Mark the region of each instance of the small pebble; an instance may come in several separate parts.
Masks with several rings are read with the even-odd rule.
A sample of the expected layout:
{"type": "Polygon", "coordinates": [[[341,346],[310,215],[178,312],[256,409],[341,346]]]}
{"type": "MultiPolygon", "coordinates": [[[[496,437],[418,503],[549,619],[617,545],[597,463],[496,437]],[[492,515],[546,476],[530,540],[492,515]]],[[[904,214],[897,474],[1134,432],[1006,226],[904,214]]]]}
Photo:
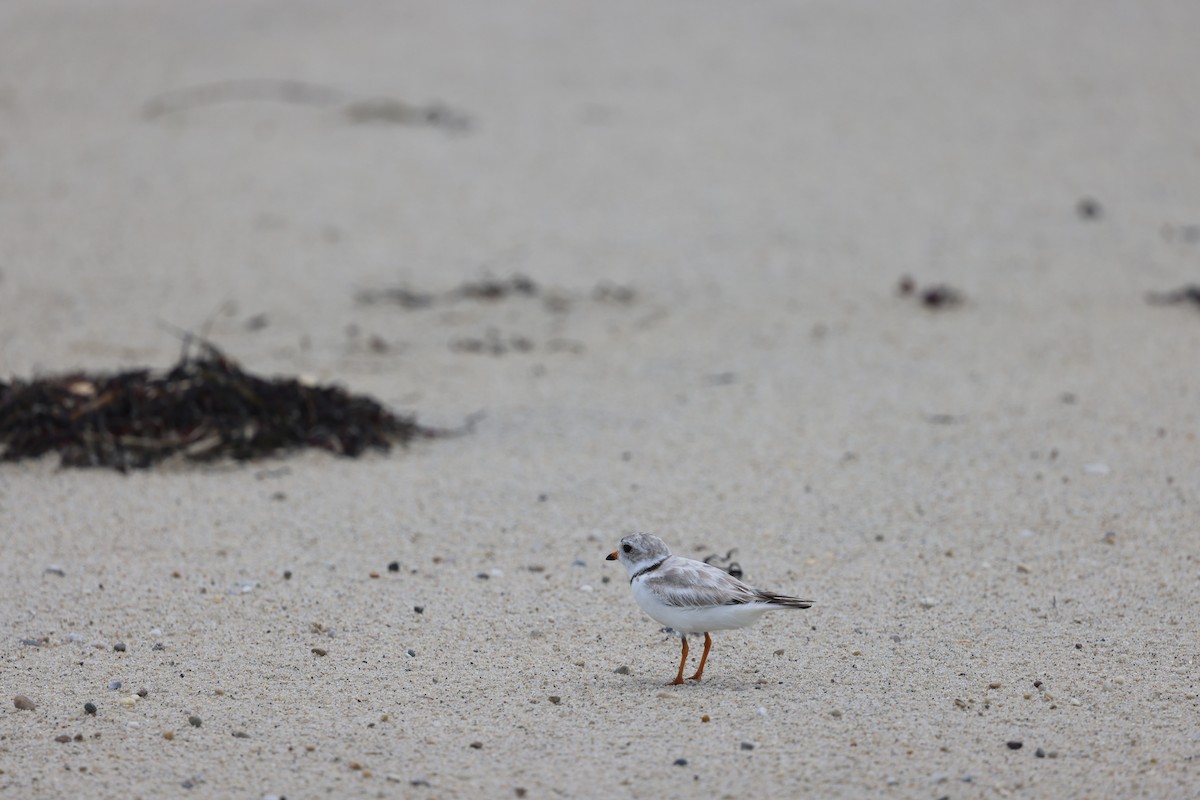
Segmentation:
{"type": "Polygon", "coordinates": [[[195,715],[188,716],[188,721],[190,725],[197,728],[202,726],[202,721],[200,717],[195,715]]]}
{"type": "Polygon", "coordinates": [[[419,614],[423,614],[425,607],[423,606],[414,606],[413,609],[415,613],[419,614]]]}
{"type": "Polygon", "coordinates": [[[886,784],[890,786],[896,785],[899,783],[899,779],[894,776],[888,776],[885,781],[886,784]]]}
{"type": "Polygon", "coordinates": [[[843,713],[840,709],[835,709],[830,712],[831,716],[835,718],[841,718],[843,713]]]}
{"type": "Polygon", "coordinates": [[[234,731],[231,735],[235,738],[246,739],[251,737],[246,732],[240,731],[234,731]]]}
{"type": "Polygon", "coordinates": [[[479,741],[471,742],[469,746],[473,749],[479,750],[483,748],[483,743],[479,741]]]}
{"type": "Polygon", "coordinates": [[[548,697],[549,702],[555,705],[561,704],[561,697],[553,695],[548,697]]]}
{"type": "Polygon", "coordinates": [[[22,694],[18,694],[13,699],[14,706],[20,710],[32,711],[36,709],[35,703],[28,697],[22,694]]]}
{"type": "Polygon", "coordinates": [[[400,568],[400,565],[398,561],[391,561],[387,566],[388,572],[399,572],[400,568]]]}
{"type": "Polygon", "coordinates": [[[740,749],[744,751],[750,751],[755,749],[755,745],[750,742],[743,741],[740,745],[740,749]]]}
{"type": "Polygon", "coordinates": [[[61,743],[67,743],[71,741],[71,736],[67,734],[63,734],[55,737],[55,741],[61,743]]]}
{"type": "Polygon", "coordinates": [[[926,597],[920,599],[920,604],[923,608],[928,609],[935,607],[938,603],[937,599],[930,597],[926,597]]]}
{"type": "Polygon", "coordinates": [[[710,722],[710,716],[706,714],[701,716],[701,721],[702,723],[706,723],[710,722]]]}
{"type": "Polygon", "coordinates": [[[118,690],[123,686],[122,681],[118,680],[112,680],[108,685],[109,690],[118,690]]]}
{"type": "Polygon", "coordinates": [[[134,707],[137,701],[137,697],[130,695],[120,698],[119,703],[122,707],[129,709],[134,707]]]}
{"type": "Polygon", "coordinates": [[[757,710],[758,715],[763,717],[767,716],[767,710],[764,706],[760,706],[757,710]]]}
{"type": "Polygon", "coordinates": [[[575,559],[570,566],[575,567],[586,567],[586,562],[581,559],[575,559]]]}
{"type": "Polygon", "coordinates": [[[688,762],[685,758],[677,758],[673,763],[674,766],[687,766],[688,762]]]}
{"type": "Polygon", "coordinates": [[[116,652],[126,652],[127,648],[125,642],[117,642],[112,649],[116,652]]]}
{"type": "Polygon", "coordinates": [[[84,705],[84,710],[86,714],[95,716],[97,712],[97,707],[94,703],[90,702],[86,702],[84,705]]]}
{"type": "Polygon", "coordinates": [[[153,645],[152,650],[157,651],[161,651],[165,650],[165,645],[161,642],[157,642],[153,645]]]}
{"type": "Polygon", "coordinates": [[[286,570],[283,572],[283,576],[284,580],[290,580],[292,576],[292,572],[290,570],[286,570]]]}
{"type": "Polygon", "coordinates": [[[20,643],[25,646],[39,647],[42,643],[35,639],[26,638],[28,639],[22,639],[20,643]]]}
{"type": "Polygon", "coordinates": [[[377,579],[380,578],[380,573],[376,571],[372,571],[369,573],[369,577],[373,579],[377,579]]]}
{"type": "Polygon", "coordinates": [[[479,572],[481,573],[477,573],[476,577],[481,580],[487,580],[491,577],[488,573],[484,572],[479,572]]]}
{"type": "Polygon", "coordinates": [[[1035,752],[1035,757],[1040,758],[1045,758],[1046,754],[1042,747],[1038,747],[1035,752]]]}
{"type": "Polygon", "coordinates": [[[1002,687],[1002,683],[999,681],[994,681],[988,684],[988,689],[998,689],[1002,687]]]}
{"type": "Polygon", "coordinates": [[[315,655],[320,657],[327,655],[327,650],[320,648],[315,647],[311,648],[311,652],[315,655]]]}
{"type": "Polygon", "coordinates": [[[50,564],[44,570],[44,574],[53,574],[60,577],[65,577],[65,571],[63,567],[55,564],[50,564]]]}
{"type": "Polygon", "coordinates": [[[593,586],[585,584],[580,586],[580,591],[587,593],[593,591],[593,586]]]}
{"type": "Polygon", "coordinates": [[[163,731],[162,736],[165,739],[169,741],[174,739],[175,733],[171,730],[163,731]]]}
{"type": "Polygon", "coordinates": [[[1014,750],[1018,750],[1023,747],[1023,743],[1020,741],[1009,741],[1005,743],[1009,749],[1014,750]]]}
{"type": "Polygon", "coordinates": [[[408,648],[406,652],[411,657],[415,657],[417,654],[414,648],[408,648]]]}
{"type": "Polygon", "coordinates": [[[618,667],[613,671],[617,674],[628,675],[632,672],[628,666],[623,665],[618,667]]]}
{"type": "Polygon", "coordinates": [[[148,695],[148,689],[143,687],[139,689],[136,693],[138,697],[142,698],[146,698],[148,695]]]}

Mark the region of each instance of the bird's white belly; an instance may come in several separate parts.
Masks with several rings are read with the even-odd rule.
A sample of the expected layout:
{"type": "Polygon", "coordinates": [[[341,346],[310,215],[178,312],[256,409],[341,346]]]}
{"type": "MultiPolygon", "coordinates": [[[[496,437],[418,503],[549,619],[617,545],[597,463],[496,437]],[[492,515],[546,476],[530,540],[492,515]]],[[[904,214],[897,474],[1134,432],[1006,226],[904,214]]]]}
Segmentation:
{"type": "Polygon", "coordinates": [[[762,604],[723,605],[699,607],[670,606],[662,602],[653,591],[640,580],[634,580],[632,588],[635,599],[641,608],[652,618],[682,634],[689,634],[741,628],[754,623],[772,607],[762,604]]]}

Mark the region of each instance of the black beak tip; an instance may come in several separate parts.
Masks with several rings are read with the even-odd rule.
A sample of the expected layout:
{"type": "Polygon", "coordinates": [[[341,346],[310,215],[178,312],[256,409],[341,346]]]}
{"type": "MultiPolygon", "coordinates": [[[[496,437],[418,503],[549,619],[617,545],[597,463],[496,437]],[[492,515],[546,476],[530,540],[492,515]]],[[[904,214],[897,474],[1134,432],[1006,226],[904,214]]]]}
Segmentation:
{"type": "Polygon", "coordinates": [[[610,553],[610,554],[606,556],[605,560],[609,561],[616,560],[617,560],[617,554],[615,553],[610,553]]]}

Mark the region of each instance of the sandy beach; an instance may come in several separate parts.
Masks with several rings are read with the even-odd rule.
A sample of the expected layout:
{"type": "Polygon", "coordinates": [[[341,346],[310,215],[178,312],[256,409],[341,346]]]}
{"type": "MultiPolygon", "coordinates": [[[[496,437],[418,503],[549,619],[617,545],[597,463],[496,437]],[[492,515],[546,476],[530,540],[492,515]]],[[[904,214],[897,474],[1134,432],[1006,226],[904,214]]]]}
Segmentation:
{"type": "Polygon", "coordinates": [[[15,0],[0,5],[0,379],[173,364],[183,330],[201,332],[250,371],[340,384],[436,427],[471,431],[349,460],[313,450],[250,463],[173,461],[143,472],[61,469],[55,457],[0,465],[0,797],[1190,798],[1200,796],[1199,307],[1147,302],[1147,295],[1200,282],[1200,5],[1193,2],[549,2],[109,2],[15,0]],[[718,635],[701,684],[672,686],[680,644],[636,606],[623,568],[603,559],[631,531],[654,531],[684,557],[733,554],[749,583],[814,600],[816,605],[718,635]],[[466,282],[525,275],[538,289],[489,300],[455,294],[466,282]],[[363,298],[398,287],[436,298],[420,309],[363,298]],[[944,285],[961,300],[931,307],[921,293],[944,285]]]}

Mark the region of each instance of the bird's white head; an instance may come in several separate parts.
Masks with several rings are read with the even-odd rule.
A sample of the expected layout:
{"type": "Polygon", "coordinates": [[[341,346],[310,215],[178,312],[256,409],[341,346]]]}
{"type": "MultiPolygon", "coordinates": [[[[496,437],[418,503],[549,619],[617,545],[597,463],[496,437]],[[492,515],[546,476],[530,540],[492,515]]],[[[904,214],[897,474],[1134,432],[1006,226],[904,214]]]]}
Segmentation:
{"type": "Polygon", "coordinates": [[[670,556],[670,552],[665,542],[660,538],[648,533],[634,533],[622,539],[617,550],[607,556],[606,560],[615,560],[620,562],[627,570],[630,575],[634,575],[641,570],[658,562],[670,556]]]}

